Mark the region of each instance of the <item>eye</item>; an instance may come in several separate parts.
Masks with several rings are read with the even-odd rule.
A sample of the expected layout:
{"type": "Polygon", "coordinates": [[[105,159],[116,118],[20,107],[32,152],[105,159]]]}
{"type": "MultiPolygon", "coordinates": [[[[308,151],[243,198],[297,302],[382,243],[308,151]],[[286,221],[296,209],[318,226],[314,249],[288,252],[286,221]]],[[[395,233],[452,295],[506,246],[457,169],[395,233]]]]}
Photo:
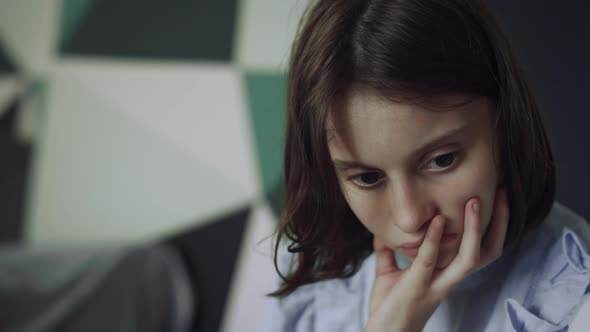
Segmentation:
{"type": "Polygon", "coordinates": [[[374,187],[378,184],[379,184],[383,176],[380,172],[364,172],[366,173],[362,173],[348,177],[350,178],[348,179],[356,185],[363,188],[370,188],[374,187]]]}
{"type": "Polygon", "coordinates": [[[448,169],[456,163],[457,157],[457,153],[446,153],[433,158],[426,164],[427,166],[426,168],[438,170],[446,170],[448,169]]]}

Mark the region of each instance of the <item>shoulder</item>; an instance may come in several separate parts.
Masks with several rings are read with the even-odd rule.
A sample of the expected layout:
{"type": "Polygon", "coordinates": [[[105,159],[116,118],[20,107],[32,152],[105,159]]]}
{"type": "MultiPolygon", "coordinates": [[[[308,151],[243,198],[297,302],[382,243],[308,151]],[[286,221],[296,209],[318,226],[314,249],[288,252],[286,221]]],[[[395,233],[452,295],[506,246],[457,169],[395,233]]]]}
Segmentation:
{"type": "Polygon", "coordinates": [[[539,330],[548,331],[558,331],[568,326],[580,306],[587,296],[588,288],[590,284],[590,255],[588,250],[590,239],[590,228],[587,221],[559,203],[555,203],[545,222],[540,227],[523,238],[520,247],[513,264],[514,268],[509,279],[512,283],[512,294],[506,302],[505,308],[509,321],[513,328],[519,331],[539,330]]]}
{"type": "Polygon", "coordinates": [[[586,243],[590,242],[590,225],[587,220],[577,214],[573,211],[558,202],[554,202],[553,206],[546,220],[545,225],[550,230],[555,233],[560,233],[564,229],[569,229],[579,237],[586,243]]]}
{"type": "Polygon", "coordinates": [[[269,304],[263,331],[307,331],[327,331],[357,331],[362,330],[368,304],[371,282],[374,271],[374,256],[369,256],[355,274],[348,278],[331,279],[301,286],[286,297],[269,299],[269,304]]]}

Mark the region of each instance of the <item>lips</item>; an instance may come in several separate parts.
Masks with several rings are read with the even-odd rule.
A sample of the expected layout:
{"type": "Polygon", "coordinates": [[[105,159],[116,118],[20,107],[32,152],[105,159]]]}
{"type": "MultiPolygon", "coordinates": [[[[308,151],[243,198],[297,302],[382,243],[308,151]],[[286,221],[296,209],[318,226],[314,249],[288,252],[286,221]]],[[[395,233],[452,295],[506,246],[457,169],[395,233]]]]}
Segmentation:
{"type": "MultiPolygon", "coordinates": [[[[404,243],[398,246],[396,247],[405,251],[417,251],[417,250],[422,244],[424,240],[424,236],[420,239],[415,241],[407,242],[404,243]]],[[[453,242],[458,236],[458,234],[454,233],[447,233],[442,236],[440,243],[440,246],[443,246],[453,242]]]]}
{"type": "Polygon", "coordinates": [[[424,240],[424,237],[421,238],[421,239],[414,241],[404,243],[398,246],[398,248],[403,249],[415,249],[420,247],[424,240]]]}

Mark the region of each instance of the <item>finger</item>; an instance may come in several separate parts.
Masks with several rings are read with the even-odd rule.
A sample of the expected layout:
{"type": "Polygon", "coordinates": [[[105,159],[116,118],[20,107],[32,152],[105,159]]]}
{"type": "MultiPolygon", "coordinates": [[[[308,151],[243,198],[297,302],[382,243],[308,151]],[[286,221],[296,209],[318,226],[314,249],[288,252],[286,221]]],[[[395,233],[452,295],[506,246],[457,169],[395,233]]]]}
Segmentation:
{"type": "Polygon", "coordinates": [[[375,236],[373,243],[375,253],[376,261],[376,277],[389,273],[399,271],[399,268],[396,261],[395,256],[393,251],[389,248],[375,236]]]}
{"type": "Polygon", "coordinates": [[[464,231],[457,256],[464,269],[468,270],[475,267],[479,261],[482,235],[480,211],[481,203],[479,198],[473,198],[466,203],[465,210],[464,231]]]}
{"type": "Polygon", "coordinates": [[[497,192],[494,204],[494,210],[488,230],[482,244],[481,254],[481,258],[484,264],[490,263],[501,255],[504,244],[508,226],[509,216],[509,206],[506,189],[502,188],[497,192]]]}
{"type": "Polygon", "coordinates": [[[437,289],[445,293],[459,282],[468,274],[476,268],[480,260],[481,235],[480,208],[480,202],[478,198],[469,199],[465,206],[464,229],[459,249],[456,257],[451,263],[441,274],[433,284],[433,288],[437,289]]]}
{"type": "Polygon", "coordinates": [[[411,266],[409,273],[411,276],[411,280],[413,280],[417,283],[416,287],[421,287],[429,284],[436,266],[438,258],[440,243],[445,223],[445,218],[440,215],[436,215],[433,219],[429,226],[423,242],[419,249],[418,253],[411,266]]]}

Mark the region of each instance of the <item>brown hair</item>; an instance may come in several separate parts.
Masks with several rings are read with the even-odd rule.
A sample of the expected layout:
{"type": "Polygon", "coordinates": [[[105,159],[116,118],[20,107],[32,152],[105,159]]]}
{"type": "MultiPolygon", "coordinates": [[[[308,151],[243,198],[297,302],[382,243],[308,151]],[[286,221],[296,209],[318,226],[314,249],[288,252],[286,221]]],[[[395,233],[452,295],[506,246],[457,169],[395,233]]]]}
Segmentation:
{"type": "Polygon", "coordinates": [[[393,98],[453,93],[489,97],[496,105],[495,123],[498,140],[503,184],[507,186],[510,205],[510,222],[506,241],[507,245],[515,245],[525,232],[542,222],[551,209],[555,191],[555,174],[553,158],[537,105],[505,36],[488,10],[479,0],[319,0],[309,8],[303,18],[292,50],[288,76],[287,125],[284,167],[286,190],[286,206],[281,216],[275,247],[275,266],[284,283],[271,296],[286,296],[302,285],[325,279],[349,277],[357,271],[361,263],[372,251],[372,236],[349,208],[341,191],[328,151],[326,129],[327,113],[352,87],[362,86],[393,98]],[[277,259],[280,241],[285,239],[289,242],[288,249],[296,257],[295,266],[285,277],[279,270],[277,259]]]}

